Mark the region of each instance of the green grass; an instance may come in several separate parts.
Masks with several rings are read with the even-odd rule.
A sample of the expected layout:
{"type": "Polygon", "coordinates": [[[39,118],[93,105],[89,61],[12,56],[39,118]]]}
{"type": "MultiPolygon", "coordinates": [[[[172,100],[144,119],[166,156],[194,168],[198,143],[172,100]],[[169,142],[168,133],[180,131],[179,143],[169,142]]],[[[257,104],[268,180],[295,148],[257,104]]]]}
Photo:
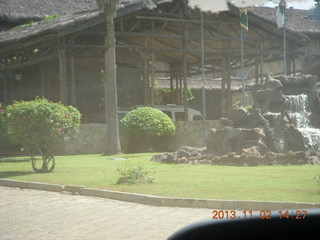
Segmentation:
{"type": "Polygon", "coordinates": [[[320,203],[320,194],[317,192],[320,188],[315,179],[320,173],[320,166],[314,165],[286,166],[267,166],[245,167],[203,165],[176,165],[164,164],[150,161],[152,154],[146,154],[117,155],[116,157],[126,157],[130,159],[126,160],[110,160],[109,157],[98,155],[88,155],[56,156],[56,167],[54,172],[46,174],[34,174],[31,169],[31,162],[7,163],[0,163],[0,178],[4,178],[20,180],[41,182],[65,185],[82,185],[95,188],[140,193],[155,195],[170,196],[189,198],[225,199],[244,200],[283,201],[320,203]],[[154,184],[115,185],[118,175],[117,168],[124,168],[126,164],[136,165],[140,164],[145,168],[150,170],[155,179],[154,184]]]}

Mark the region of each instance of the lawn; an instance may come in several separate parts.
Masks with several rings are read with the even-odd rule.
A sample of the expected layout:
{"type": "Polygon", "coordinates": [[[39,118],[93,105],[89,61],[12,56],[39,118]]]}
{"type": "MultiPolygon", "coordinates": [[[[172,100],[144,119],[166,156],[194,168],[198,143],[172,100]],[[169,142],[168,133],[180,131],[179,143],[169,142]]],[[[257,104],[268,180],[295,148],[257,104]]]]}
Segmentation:
{"type": "Polygon", "coordinates": [[[320,203],[320,194],[316,192],[320,189],[320,187],[315,180],[315,176],[320,175],[320,166],[314,165],[286,166],[268,166],[246,167],[203,165],[180,165],[164,164],[150,161],[152,154],[145,154],[118,155],[112,157],[121,158],[129,158],[126,160],[113,160],[109,157],[98,155],[82,155],[60,156],[56,156],[56,167],[54,172],[46,174],[34,174],[31,169],[31,162],[0,163],[0,178],[4,178],[28,181],[44,182],[65,185],[83,185],[87,187],[147,194],[188,198],[197,198],[220,199],[277,201],[305,202],[320,203]],[[139,164],[150,171],[155,178],[155,182],[151,184],[119,185],[115,184],[119,175],[116,168],[124,169],[125,165],[131,165],[135,166],[139,164]]]}

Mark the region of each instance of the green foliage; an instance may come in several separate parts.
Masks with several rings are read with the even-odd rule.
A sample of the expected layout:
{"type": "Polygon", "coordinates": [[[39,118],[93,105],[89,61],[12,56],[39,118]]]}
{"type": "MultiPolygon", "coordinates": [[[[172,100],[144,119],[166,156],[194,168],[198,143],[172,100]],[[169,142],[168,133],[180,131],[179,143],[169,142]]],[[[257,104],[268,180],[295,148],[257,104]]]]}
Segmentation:
{"type": "Polygon", "coordinates": [[[157,109],[149,107],[143,107],[134,110],[126,114],[124,118],[120,122],[120,126],[129,132],[135,135],[146,136],[169,136],[174,135],[175,131],[175,126],[171,119],[164,113],[157,109]]]}
{"type": "Polygon", "coordinates": [[[152,183],[154,182],[154,178],[151,176],[149,176],[149,171],[144,169],[141,165],[133,167],[133,166],[126,167],[122,170],[123,169],[118,168],[117,171],[120,175],[120,176],[117,181],[116,184],[126,184],[145,183],[152,183]]]}
{"type": "Polygon", "coordinates": [[[10,142],[7,132],[7,129],[5,121],[3,117],[3,113],[5,110],[5,106],[2,106],[0,103],[0,146],[8,146],[13,145],[10,142]]]}
{"type": "Polygon", "coordinates": [[[246,108],[245,109],[249,110],[253,109],[253,106],[252,105],[248,105],[244,107],[246,108]]]}
{"type": "Polygon", "coordinates": [[[7,106],[2,112],[2,117],[5,121],[7,125],[7,131],[10,138],[13,143],[21,144],[28,149],[40,148],[44,146],[47,148],[52,148],[67,134],[72,137],[77,133],[80,123],[81,115],[77,109],[71,106],[65,106],[59,103],[54,103],[42,98],[37,98],[32,101],[27,101],[15,102],[11,105],[7,106]]]}
{"type": "Polygon", "coordinates": [[[60,14],[55,14],[48,16],[42,19],[45,21],[53,19],[60,17],[60,14]]]}
{"type": "MultiPolygon", "coordinates": [[[[171,93],[171,89],[168,89],[159,87],[155,87],[155,104],[159,105],[163,105],[171,103],[168,101],[172,98],[170,97],[171,95],[175,96],[178,94],[176,89],[175,87],[171,93]]],[[[187,90],[187,101],[190,101],[194,99],[195,98],[190,87],[188,87],[187,90]]]]}

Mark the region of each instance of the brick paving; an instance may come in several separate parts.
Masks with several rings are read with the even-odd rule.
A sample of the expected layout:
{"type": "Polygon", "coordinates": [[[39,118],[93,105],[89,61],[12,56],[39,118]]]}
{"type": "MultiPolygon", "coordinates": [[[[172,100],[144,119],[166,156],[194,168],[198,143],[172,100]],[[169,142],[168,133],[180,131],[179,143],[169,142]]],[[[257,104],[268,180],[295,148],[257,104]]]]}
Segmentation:
{"type": "Polygon", "coordinates": [[[71,240],[75,239],[96,240],[100,239],[109,240],[124,240],[165,239],[177,230],[190,223],[201,220],[210,219],[213,210],[209,209],[175,208],[151,206],[127,202],[98,198],[34,190],[0,187],[0,240],[29,240],[27,239],[37,240],[66,239],[71,240]]]}

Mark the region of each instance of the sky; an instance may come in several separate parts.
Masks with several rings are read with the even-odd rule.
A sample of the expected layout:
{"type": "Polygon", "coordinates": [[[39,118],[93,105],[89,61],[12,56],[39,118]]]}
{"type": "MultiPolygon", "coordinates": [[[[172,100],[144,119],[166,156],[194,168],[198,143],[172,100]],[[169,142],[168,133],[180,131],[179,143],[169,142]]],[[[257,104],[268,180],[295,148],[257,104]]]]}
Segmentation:
{"type": "MultiPolygon", "coordinates": [[[[226,10],[228,9],[226,0],[214,0],[214,6],[212,0],[189,0],[189,5],[192,7],[199,7],[204,10],[206,11],[210,11],[215,12],[226,10]]],[[[274,7],[278,5],[280,0],[234,0],[232,1],[236,6],[240,7],[244,7],[258,5],[263,6],[274,7]]],[[[305,10],[309,9],[315,4],[314,0],[286,0],[287,4],[287,7],[293,7],[296,9],[305,9],[305,10]]]]}
{"type": "MultiPolygon", "coordinates": [[[[298,9],[302,9],[306,10],[310,9],[314,4],[315,6],[315,1],[313,0],[307,0],[303,1],[299,0],[301,1],[292,1],[287,3],[287,6],[290,7],[292,6],[293,8],[298,9]]],[[[278,5],[279,4],[276,4],[270,1],[270,2],[265,5],[265,6],[274,7],[278,5]]]]}

